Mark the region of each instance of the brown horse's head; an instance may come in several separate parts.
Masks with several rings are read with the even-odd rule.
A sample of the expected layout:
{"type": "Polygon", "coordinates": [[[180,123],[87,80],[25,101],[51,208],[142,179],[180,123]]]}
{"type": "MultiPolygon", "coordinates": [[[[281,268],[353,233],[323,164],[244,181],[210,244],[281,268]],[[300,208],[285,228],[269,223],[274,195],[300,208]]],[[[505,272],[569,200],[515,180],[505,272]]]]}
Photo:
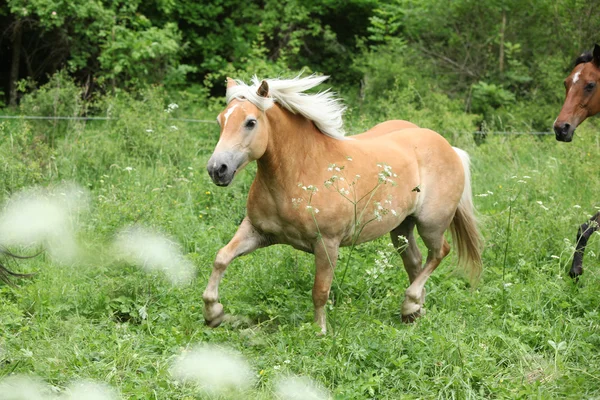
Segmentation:
{"type": "Polygon", "coordinates": [[[220,137],[213,153],[207,164],[207,170],[214,183],[219,186],[228,186],[237,172],[246,166],[249,162],[259,159],[265,153],[268,142],[268,125],[265,120],[265,111],[273,101],[268,96],[269,89],[267,82],[263,80],[256,93],[246,93],[244,97],[240,95],[231,95],[239,84],[228,77],[227,82],[228,98],[229,102],[227,107],[218,115],[217,120],[221,129],[220,137]],[[251,95],[257,98],[247,102],[247,97],[251,95]],[[261,108],[257,107],[254,103],[261,104],[261,108]]]}
{"type": "Polygon", "coordinates": [[[557,141],[572,142],[573,135],[577,126],[587,118],[600,112],[600,89],[597,88],[600,84],[600,46],[596,44],[592,53],[587,53],[583,54],[577,59],[575,67],[569,76],[565,79],[564,83],[566,90],[566,98],[563,107],[554,124],[554,129],[557,141]]]}

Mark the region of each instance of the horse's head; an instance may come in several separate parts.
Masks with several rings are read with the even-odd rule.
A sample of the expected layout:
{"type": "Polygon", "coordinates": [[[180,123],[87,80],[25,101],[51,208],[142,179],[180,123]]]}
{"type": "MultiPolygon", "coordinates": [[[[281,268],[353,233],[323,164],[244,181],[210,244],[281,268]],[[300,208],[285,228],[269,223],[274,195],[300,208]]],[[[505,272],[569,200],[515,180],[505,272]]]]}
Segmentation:
{"type": "MultiPolygon", "coordinates": [[[[251,102],[240,96],[230,96],[230,92],[234,92],[238,85],[234,80],[227,78],[227,85],[229,104],[218,116],[217,120],[221,129],[220,138],[212,155],[208,162],[207,170],[214,183],[219,186],[228,186],[237,172],[246,166],[249,162],[259,159],[266,151],[268,140],[268,126],[266,119],[265,112],[251,102]]],[[[268,100],[269,87],[266,81],[262,81],[255,95],[261,99],[268,100]]]]}
{"type": "Polygon", "coordinates": [[[564,83],[566,90],[566,98],[561,111],[554,124],[554,129],[557,141],[571,142],[577,126],[587,118],[600,112],[600,89],[597,88],[600,84],[600,45],[596,44],[592,53],[588,53],[584,54],[577,59],[575,67],[569,76],[565,79],[564,83]]]}

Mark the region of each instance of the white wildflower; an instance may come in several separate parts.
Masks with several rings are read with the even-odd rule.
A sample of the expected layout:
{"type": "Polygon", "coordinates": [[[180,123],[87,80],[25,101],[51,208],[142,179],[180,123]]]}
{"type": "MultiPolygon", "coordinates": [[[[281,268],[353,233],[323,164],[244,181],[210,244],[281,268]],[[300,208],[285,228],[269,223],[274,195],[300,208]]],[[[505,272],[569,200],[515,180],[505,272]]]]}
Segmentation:
{"type": "Polygon", "coordinates": [[[54,190],[30,189],[14,194],[9,200],[0,215],[0,237],[4,246],[43,247],[47,249],[51,257],[60,262],[69,264],[75,261],[80,254],[80,249],[76,241],[77,217],[89,207],[89,192],[75,185],[64,185],[54,190]]]}
{"type": "Polygon", "coordinates": [[[62,400],[78,400],[82,399],[91,400],[115,400],[119,398],[118,394],[113,388],[103,383],[84,380],[72,383],[68,386],[64,395],[59,398],[62,400]]]}
{"type": "Polygon", "coordinates": [[[140,267],[149,271],[162,271],[173,284],[185,284],[191,281],[195,273],[195,268],[193,263],[184,257],[178,244],[165,236],[138,226],[124,229],[118,234],[113,246],[118,256],[127,262],[140,267]]]}
{"type": "Polygon", "coordinates": [[[540,206],[542,208],[547,211],[549,210],[549,208],[545,206],[542,202],[543,201],[537,201],[537,202],[540,206]]]}
{"type": "Polygon", "coordinates": [[[277,398],[281,400],[327,400],[331,398],[325,389],[308,378],[304,377],[288,377],[280,380],[276,385],[276,390],[277,398]]]}
{"type": "Polygon", "coordinates": [[[165,110],[165,112],[170,113],[171,113],[175,110],[179,108],[179,106],[175,103],[170,103],[165,110]]]}
{"type": "Polygon", "coordinates": [[[203,389],[211,394],[216,395],[233,390],[245,391],[252,387],[254,379],[254,374],[250,366],[244,358],[239,353],[206,345],[199,345],[191,351],[180,356],[175,362],[171,369],[171,374],[176,378],[188,382],[195,383],[203,389]]]}

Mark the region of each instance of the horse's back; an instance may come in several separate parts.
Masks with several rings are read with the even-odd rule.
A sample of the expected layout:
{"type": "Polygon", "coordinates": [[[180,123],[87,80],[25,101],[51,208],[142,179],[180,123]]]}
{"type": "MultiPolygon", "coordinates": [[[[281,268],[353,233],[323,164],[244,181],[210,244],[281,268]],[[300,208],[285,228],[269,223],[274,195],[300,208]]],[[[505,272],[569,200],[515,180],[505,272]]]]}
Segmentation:
{"type": "Polygon", "coordinates": [[[454,153],[450,144],[442,135],[432,130],[425,128],[421,128],[407,121],[387,121],[360,135],[352,137],[360,140],[354,145],[362,147],[387,148],[397,148],[408,149],[419,152],[446,151],[454,153]]]}
{"type": "Polygon", "coordinates": [[[391,120],[380,123],[369,130],[361,134],[356,135],[351,137],[354,139],[361,140],[365,140],[374,139],[391,133],[397,131],[401,130],[414,128],[418,128],[418,126],[411,122],[403,120],[391,120]]]}
{"type": "Polygon", "coordinates": [[[363,146],[368,142],[376,147],[383,146],[398,145],[402,147],[412,147],[421,145],[427,147],[439,147],[448,151],[451,147],[447,140],[437,132],[426,128],[422,128],[411,122],[403,120],[390,120],[379,124],[367,131],[361,134],[350,137],[361,142],[356,145],[363,146]]]}
{"type": "Polygon", "coordinates": [[[345,142],[351,145],[361,153],[366,163],[372,160],[390,165],[394,170],[404,175],[419,176],[422,184],[440,182],[462,186],[464,178],[463,166],[460,156],[445,138],[434,130],[416,127],[408,127],[403,129],[393,131],[377,137],[373,137],[368,140],[345,142]]]}

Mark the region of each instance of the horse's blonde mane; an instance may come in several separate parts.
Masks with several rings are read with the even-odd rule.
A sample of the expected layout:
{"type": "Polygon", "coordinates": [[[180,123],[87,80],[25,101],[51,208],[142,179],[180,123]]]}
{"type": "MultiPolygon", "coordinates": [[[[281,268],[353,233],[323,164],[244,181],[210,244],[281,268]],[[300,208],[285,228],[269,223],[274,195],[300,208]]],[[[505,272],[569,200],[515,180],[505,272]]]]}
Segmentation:
{"type": "Polygon", "coordinates": [[[276,102],[291,112],[300,114],[313,122],[322,133],[335,139],[344,139],[343,119],[342,118],[345,108],[341,102],[329,89],[315,94],[308,94],[303,92],[319,85],[329,77],[312,75],[304,78],[298,76],[291,79],[266,79],[269,88],[268,97],[261,97],[256,93],[262,82],[255,75],[252,79],[252,85],[247,85],[242,81],[236,80],[237,85],[228,88],[226,98],[228,103],[234,99],[243,100],[248,100],[260,109],[266,111],[276,102]]]}

